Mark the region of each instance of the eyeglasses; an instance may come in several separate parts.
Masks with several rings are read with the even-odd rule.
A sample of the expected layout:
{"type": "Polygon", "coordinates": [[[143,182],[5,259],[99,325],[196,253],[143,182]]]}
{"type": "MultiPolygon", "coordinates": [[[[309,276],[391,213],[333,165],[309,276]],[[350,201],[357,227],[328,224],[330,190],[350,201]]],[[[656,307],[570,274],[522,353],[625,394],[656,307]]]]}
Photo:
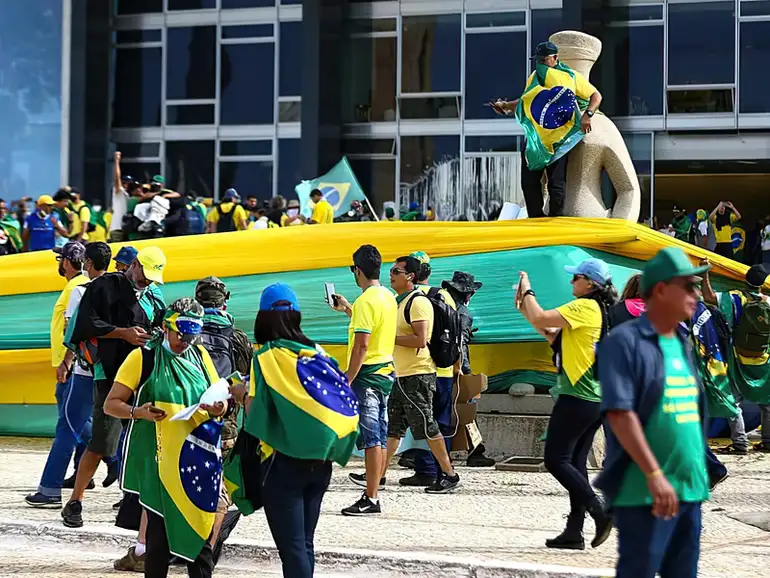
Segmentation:
{"type": "Polygon", "coordinates": [[[574,276],[573,274],[572,283],[578,282],[576,281],[580,280],[587,280],[587,278],[585,275],[575,274],[574,276]]]}
{"type": "Polygon", "coordinates": [[[395,266],[391,268],[390,273],[393,275],[405,274],[408,272],[404,271],[406,270],[400,269],[396,266],[395,266]]]}

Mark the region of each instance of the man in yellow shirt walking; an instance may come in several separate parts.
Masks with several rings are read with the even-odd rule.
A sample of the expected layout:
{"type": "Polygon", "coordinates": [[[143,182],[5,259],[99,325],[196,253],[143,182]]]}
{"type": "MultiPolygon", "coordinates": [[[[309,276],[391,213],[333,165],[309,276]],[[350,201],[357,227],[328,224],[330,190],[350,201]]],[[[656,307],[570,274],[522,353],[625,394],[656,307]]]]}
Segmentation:
{"type": "Polygon", "coordinates": [[[334,209],[330,203],[325,199],[322,192],[318,189],[314,189],[310,194],[310,198],[314,204],[314,208],[308,224],[332,224],[334,219],[334,209]]]}
{"type": "Polygon", "coordinates": [[[386,459],[387,439],[387,401],[395,379],[393,356],[396,339],[397,304],[392,292],[381,285],[379,279],[383,257],[373,245],[362,245],[353,255],[353,264],[350,268],[363,294],[351,305],[342,295],[336,295],[336,309],[345,312],[351,319],[349,327],[347,376],[359,403],[359,436],[357,442],[358,448],[365,451],[365,474],[350,474],[351,481],[366,488],[361,498],[353,505],[342,510],[342,515],[356,515],[377,514],[381,512],[378,491],[386,482],[380,476],[386,459]]]}

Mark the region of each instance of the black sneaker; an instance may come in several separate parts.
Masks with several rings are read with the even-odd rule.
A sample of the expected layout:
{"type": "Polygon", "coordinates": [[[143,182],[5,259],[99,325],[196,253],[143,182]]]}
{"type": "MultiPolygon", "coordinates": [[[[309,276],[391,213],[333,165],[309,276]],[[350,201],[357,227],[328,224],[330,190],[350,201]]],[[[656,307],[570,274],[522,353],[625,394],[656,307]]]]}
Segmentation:
{"type": "MultiPolygon", "coordinates": [[[[118,477],[118,465],[117,461],[112,461],[108,466],[108,472],[102,483],[103,487],[109,487],[117,481],[118,477]]],[[[90,482],[93,483],[93,480],[90,482]]]]}
{"type": "Polygon", "coordinates": [[[58,497],[47,496],[37,491],[36,493],[26,496],[25,501],[28,505],[37,508],[61,508],[62,504],[60,496],[58,497]]]}
{"type": "Polygon", "coordinates": [[[468,457],[466,463],[467,467],[490,467],[495,465],[495,459],[489,458],[482,454],[473,454],[468,457]]]}
{"type": "MultiPolygon", "coordinates": [[[[63,481],[62,488],[65,489],[74,489],[76,477],[76,474],[74,474],[63,481]]],[[[93,490],[95,487],[95,483],[93,479],[91,479],[88,484],[86,488],[88,490],[93,490]]]]}
{"type": "Polygon", "coordinates": [[[425,488],[425,492],[431,494],[445,494],[454,491],[460,484],[460,477],[456,472],[454,476],[452,476],[442,473],[436,481],[430,486],[425,488]]]}
{"type": "Polygon", "coordinates": [[[432,476],[426,475],[415,474],[409,477],[400,479],[399,484],[403,486],[414,487],[427,487],[431,486],[436,482],[436,478],[432,476]]]}
{"type": "Polygon", "coordinates": [[[714,453],[722,455],[748,455],[749,451],[748,447],[736,447],[733,443],[725,447],[717,448],[714,453]]]}
{"type": "Polygon", "coordinates": [[[364,493],[360,499],[355,504],[342,510],[341,513],[346,516],[360,516],[374,514],[381,514],[381,508],[379,500],[375,501],[372,500],[364,493]]]}
{"type": "MultiPolygon", "coordinates": [[[[350,473],[349,478],[353,483],[361,487],[367,487],[366,478],[366,473],[362,474],[350,473]]],[[[386,478],[384,477],[380,479],[379,490],[384,490],[386,485],[386,478]]]]}
{"type": "Polygon", "coordinates": [[[78,528],[83,526],[82,509],[82,502],[73,500],[67,503],[62,510],[61,515],[62,516],[64,525],[71,528],[78,528]]]}
{"type": "Polygon", "coordinates": [[[709,475],[710,491],[714,491],[717,486],[726,480],[729,476],[729,472],[725,471],[725,473],[721,476],[715,476],[709,475]]]}
{"type": "Polygon", "coordinates": [[[405,457],[402,456],[398,461],[398,465],[403,468],[410,469],[415,469],[415,462],[413,458],[405,457]]]}

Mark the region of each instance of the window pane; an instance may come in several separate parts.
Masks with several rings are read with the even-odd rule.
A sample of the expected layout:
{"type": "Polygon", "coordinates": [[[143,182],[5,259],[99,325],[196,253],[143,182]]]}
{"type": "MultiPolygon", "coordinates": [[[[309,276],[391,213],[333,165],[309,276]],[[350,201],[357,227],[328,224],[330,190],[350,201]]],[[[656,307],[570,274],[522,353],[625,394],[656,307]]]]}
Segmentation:
{"type": "Polygon", "coordinates": [[[644,133],[622,133],[624,140],[633,162],[637,175],[645,175],[649,176],[651,171],[651,160],[652,154],[651,135],[644,133]]]}
{"type": "Polygon", "coordinates": [[[168,11],[179,10],[216,9],[216,0],[168,0],[168,11]]]}
{"type": "Polygon", "coordinates": [[[264,141],[220,141],[220,156],[247,156],[268,155],[272,154],[272,140],[266,140],[264,141]]]}
{"type": "Polygon", "coordinates": [[[216,42],[216,26],[201,26],[200,27],[168,28],[167,33],[168,48],[166,57],[167,67],[167,99],[192,99],[215,98],[216,42]]]}
{"type": "Polygon", "coordinates": [[[519,151],[519,140],[521,137],[512,135],[508,136],[470,136],[465,138],[465,153],[476,152],[514,152],[519,151]]]}
{"type": "Polygon", "coordinates": [[[160,153],[160,143],[156,142],[148,142],[144,143],[115,143],[115,150],[121,152],[123,158],[148,157],[158,157],[160,153]]]}
{"type": "Polygon", "coordinates": [[[770,0],[762,0],[760,1],[751,1],[753,2],[743,1],[740,4],[740,12],[741,16],[749,16],[770,15],[770,0]]]}
{"type": "Polygon", "coordinates": [[[643,26],[641,27],[611,27],[606,29],[605,45],[598,63],[604,73],[601,91],[604,98],[601,107],[606,113],[612,116],[663,115],[663,45],[664,31],[663,26],[643,26]]]}
{"type": "Polygon", "coordinates": [[[131,176],[135,180],[144,183],[150,183],[153,177],[161,173],[161,167],[160,163],[143,163],[121,162],[121,172],[123,177],[131,176]]]}
{"type": "Polygon", "coordinates": [[[460,87],[460,48],[461,20],[459,15],[440,15],[436,16],[403,17],[402,50],[402,93],[459,91],[460,87]]]}
{"type": "Polygon", "coordinates": [[[347,34],[354,34],[378,32],[396,32],[397,20],[394,18],[384,18],[380,19],[352,19],[346,22],[347,34]]]}
{"type": "Polygon", "coordinates": [[[201,196],[213,196],[214,182],[215,142],[211,141],[167,141],[166,146],[166,180],[170,188],[184,194],[191,193],[201,196]]]}
{"type": "Polygon", "coordinates": [[[478,34],[466,34],[465,89],[466,93],[465,110],[466,118],[472,119],[491,118],[499,118],[486,103],[497,98],[515,99],[519,97],[525,86],[527,77],[526,32],[512,32],[510,33],[478,34]],[[490,55],[504,55],[505,63],[505,72],[501,71],[498,59],[490,55]]]}
{"type": "Polygon", "coordinates": [[[394,154],[395,150],[395,139],[344,139],[341,143],[343,154],[394,154]]]}
{"type": "Polygon", "coordinates": [[[669,46],[668,85],[706,84],[713,83],[734,83],[734,51],[735,35],[733,2],[705,2],[694,4],[669,4],[668,33],[669,46]]]}
{"type": "Polygon", "coordinates": [[[770,22],[747,22],[741,23],[741,31],[740,40],[741,44],[740,97],[740,112],[751,113],[770,112],[770,98],[768,98],[770,83],[765,73],[757,70],[757,63],[766,62],[770,54],[770,22]]]}
{"type": "Polygon", "coordinates": [[[117,0],[117,13],[121,15],[146,13],[163,12],[163,0],[117,0]]]}
{"type": "Polygon", "coordinates": [[[273,24],[255,24],[251,25],[246,25],[226,26],[222,27],[222,39],[239,38],[249,38],[272,37],[274,33],[274,29],[273,24]]]}
{"type": "Polygon", "coordinates": [[[272,197],[272,176],[273,162],[220,162],[220,191],[224,192],[229,188],[235,188],[244,199],[247,195],[255,196],[262,201],[272,197]]]}
{"type": "Polygon", "coordinates": [[[406,206],[413,201],[420,203],[421,207],[436,207],[439,197],[455,198],[459,190],[459,169],[460,141],[459,136],[433,136],[401,137],[400,152],[400,204],[406,206]]]}
{"type": "Polygon", "coordinates": [[[284,102],[279,102],[278,115],[278,122],[301,122],[301,101],[288,101],[284,102]]]}
{"type": "Polygon", "coordinates": [[[531,43],[530,41],[531,50],[530,54],[534,54],[535,47],[541,42],[547,41],[551,35],[564,29],[562,17],[562,11],[559,7],[555,9],[531,10],[531,43]]]}
{"type": "Polygon", "coordinates": [[[668,112],[672,114],[681,113],[716,113],[733,112],[733,102],[732,89],[718,90],[671,90],[667,92],[668,104],[668,112]]]}
{"type": "Polygon", "coordinates": [[[301,96],[302,58],[302,38],[301,29],[302,23],[298,21],[281,22],[280,26],[279,85],[279,96],[301,96]]]}
{"type": "Polygon", "coordinates": [[[524,26],[526,23],[526,12],[498,13],[466,14],[466,27],[471,28],[504,27],[502,26],[524,26]]]}
{"type": "Polygon", "coordinates": [[[637,21],[656,20],[663,18],[663,5],[646,5],[644,6],[636,6],[614,7],[609,8],[609,20],[621,22],[637,21]]]}
{"type": "Polygon", "coordinates": [[[456,97],[449,97],[401,98],[401,118],[408,120],[413,119],[441,119],[452,118],[456,119],[460,117],[459,102],[462,99],[458,96],[456,97]]]}
{"type": "Polygon", "coordinates": [[[172,125],[207,125],[215,123],[215,105],[174,105],[167,107],[167,124],[172,125]]]}
{"type": "Polygon", "coordinates": [[[220,122],[227,125],[240,124],[269,124],[273,122],[274,92],[274,42],[257,44],[224,45],[220,48],[222,52],[220,122]]]}
{"type": "Polygon", "coordinates": [[[343,70],[342,95],[343,121],[348,123],[357,122],[371,122],[394,121],[396,117],[396,44],[396,38],[350,38],[344,51],[345,64],[343,70]]]}
{"type": "Polygon", "coordinates": [[[269,7],[276,6],[276,0],[221,0],[221,6],[223,9],[236,8],[269,7]]]}
{"type": "Polygon", "coordinates": [[[116,88],[113,105],[113,127],[138,127],[161,126],[161,76],[162,72],[161,47],[155,48],[116,49],[115,82],[116,88]]]}
{"type": "Polygon", "coordinates": [[[162,38],[161,30],[157,29],[152,30],[125,30],[116,32],[116,43],[119,44],[149,42],[160,42],[162,38]]]}
{"type": "Polygon", "coordinates": [[[301,164],[301,143],[300,139],[282,139],[278,141],[278,193],[286,198],[296,198],[294,187],[303,180],[300,168],[301,164]]]}
{"type": "Polygon", "coordinates": [[[395,159],[349,159],[350,165],[362,188],[378,217],[383,213],[383,203],[395,200],[395,159]]]}

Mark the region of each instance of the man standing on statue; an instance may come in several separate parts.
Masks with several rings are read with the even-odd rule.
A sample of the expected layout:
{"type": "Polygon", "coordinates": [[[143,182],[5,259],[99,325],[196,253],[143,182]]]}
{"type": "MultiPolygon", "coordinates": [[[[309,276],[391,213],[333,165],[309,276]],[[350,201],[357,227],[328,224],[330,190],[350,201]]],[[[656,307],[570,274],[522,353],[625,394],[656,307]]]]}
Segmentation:
{"type": "Polygon", "coordinates": [[[546,173],[549,198],[548,216],[563,216],[567,175],[568,153],[591,129],[591,121],[602,100],[601,94],[585,77],[558,60],[558,47],[553,42],[543,42],[537,45],[533,58],[537,60],[535,70],[528,78],[524,92],[520,98],[512,101],[499,100],[489,103],[496,113],[504,115],[514,114],[524,130],[526,143],[521,152],[522,156],[521,184],[529,218],[544,217],[542,177],[546,173]]]}

